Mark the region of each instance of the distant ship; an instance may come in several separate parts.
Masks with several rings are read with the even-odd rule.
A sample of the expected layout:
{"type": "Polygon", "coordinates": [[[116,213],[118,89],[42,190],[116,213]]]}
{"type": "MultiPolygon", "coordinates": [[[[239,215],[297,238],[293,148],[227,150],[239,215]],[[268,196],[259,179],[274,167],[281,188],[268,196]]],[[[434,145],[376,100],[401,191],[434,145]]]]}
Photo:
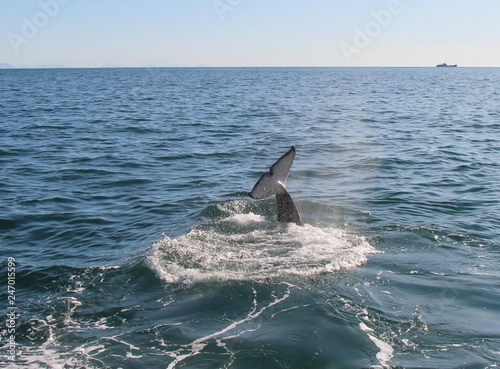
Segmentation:
{"type": "Polygon", "coordinates": [[[455,65],[448,65],[447,63],[444,63],[436,65],[436,67],[457,67],[456,63],[455,65]]]}

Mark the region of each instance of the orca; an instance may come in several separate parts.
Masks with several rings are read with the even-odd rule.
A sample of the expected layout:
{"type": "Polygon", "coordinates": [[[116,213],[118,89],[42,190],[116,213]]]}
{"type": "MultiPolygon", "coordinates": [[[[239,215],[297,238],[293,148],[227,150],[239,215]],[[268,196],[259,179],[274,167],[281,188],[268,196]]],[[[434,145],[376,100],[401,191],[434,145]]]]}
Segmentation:
{"type": "Polygon", "coordinates": [[[278,222],[293,223],[303,226],[300,215],[290,195],[286,189],[286,181],[295,156],[295,148],[293,145],[288,152],[283,155],[271,166],[270,170],[262,175],[253,188],[248,194],[252,199],[262,199],[276,194],[276,201],[278,212],[278,222]]]}

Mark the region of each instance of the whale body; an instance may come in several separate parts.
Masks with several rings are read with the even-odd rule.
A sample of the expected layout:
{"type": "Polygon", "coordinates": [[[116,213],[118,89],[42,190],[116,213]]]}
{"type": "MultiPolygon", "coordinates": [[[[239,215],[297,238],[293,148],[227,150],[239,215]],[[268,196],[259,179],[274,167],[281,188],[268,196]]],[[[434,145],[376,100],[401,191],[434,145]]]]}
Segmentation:
{"type": "Polygon", "coordinates": [[[293,145],[289,151],[280,157],[271,167],[269,171],[263,174],[249,193],[249,196],[254,199],[262,199],[274,195],[276,196],[276,201],[278,212],[278,222],[294,223],[298,225],[302,225],[301,217],[290,195],[286,189],[286,183],[289,173],[292,164],[295,156],[295,148],[293,145]]]}

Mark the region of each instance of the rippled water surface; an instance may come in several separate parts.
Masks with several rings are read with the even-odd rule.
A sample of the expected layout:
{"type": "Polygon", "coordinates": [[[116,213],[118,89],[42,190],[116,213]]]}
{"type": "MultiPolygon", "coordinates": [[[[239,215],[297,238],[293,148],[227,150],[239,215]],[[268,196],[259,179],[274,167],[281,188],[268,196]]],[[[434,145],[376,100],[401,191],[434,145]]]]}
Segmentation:
{"type": "Polygon", "coordinates": [[[8,368],[353,368],[380,367],[423,368],[494,368],[500,365],[500,201],[500,69],[436,68],[237,68],[93,69],[0,70],[0,314],[0,360],[8,368]],[[246,196],[256,181],[293,144],[298,151],[287,184],[305,223],[304,227],[277,223],[274,199],[255,201],[246,196]]]}

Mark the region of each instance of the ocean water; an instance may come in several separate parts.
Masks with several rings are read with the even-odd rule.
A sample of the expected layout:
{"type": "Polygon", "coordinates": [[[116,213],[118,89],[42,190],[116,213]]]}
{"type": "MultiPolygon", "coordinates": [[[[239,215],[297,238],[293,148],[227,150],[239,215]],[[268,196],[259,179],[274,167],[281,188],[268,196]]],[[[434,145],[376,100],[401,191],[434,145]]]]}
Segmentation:
{"type": "Polygon", "coordinates": [[[500,362],[500,69],[438,68],[153,68],[149,69],[80,69],[0,70],[0,363],[7,368],[497,368],[500,362]],[[255,201],[246,196],[262,173],[293,145],[298,150],[287,184],[305,223],[304,227],[277,222],[274,199],[255,201]]]}

